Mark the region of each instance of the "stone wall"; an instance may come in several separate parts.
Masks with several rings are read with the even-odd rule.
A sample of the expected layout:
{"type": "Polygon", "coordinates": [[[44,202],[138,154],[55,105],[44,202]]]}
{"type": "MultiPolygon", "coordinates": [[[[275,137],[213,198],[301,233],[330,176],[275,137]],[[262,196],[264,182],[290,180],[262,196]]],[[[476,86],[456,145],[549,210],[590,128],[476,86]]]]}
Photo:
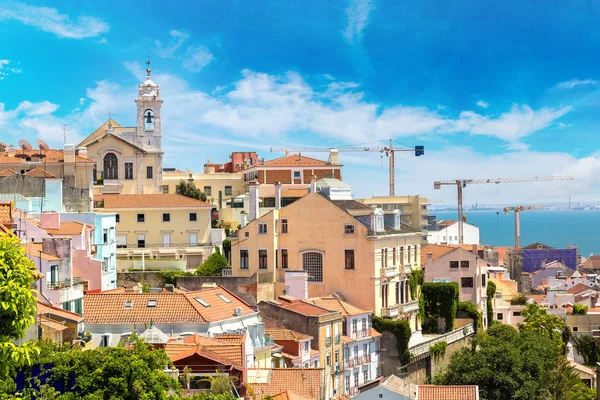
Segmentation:
{"type": "Polygon", "coordinates": [[[249,277],[202,277],[198,276],[182,277],[177,279],[177,286],[190,290],[201,290],[203,283],[214,283],[225,288],[241,298],[246,302],[252,306],[256,306],[261,301],[274,300],[274,284],[271,282],[263,283],[259,282],[259,275],[255,274],[249,277]]]}
{"type": "Polygon", "coordinates": [[[69,186],[63,184],[62,188],[63,200],[63,204],[65,211],[72,212],[89,212],[93,211],[91,198],[91,194],[89,189],[76,188],[77,187],[69,186]]]}
{"type": "Polygon", "coordinates": [[[7,177],[0,177],[0,193],[13,193],[20,194],[25,197],[43,197],[45,186],[45,180],[42,178],[29,177],[18,173],[7,177]]]}
{"type": "Polygon", "coordinates": [[[123,287],[121,286],[131,287],[136,285],[139,283],[146,283],[150,287],[163,287],[164,283],[163,279],[158,272],[146,272],[137,271],[133,272],[117,272],[117,287],[123,287]]]}

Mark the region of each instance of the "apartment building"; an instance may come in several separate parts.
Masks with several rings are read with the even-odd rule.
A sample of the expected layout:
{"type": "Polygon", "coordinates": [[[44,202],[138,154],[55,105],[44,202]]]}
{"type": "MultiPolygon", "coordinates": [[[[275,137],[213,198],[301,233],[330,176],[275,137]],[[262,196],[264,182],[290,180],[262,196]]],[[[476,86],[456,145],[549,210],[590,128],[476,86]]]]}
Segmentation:
{"type": "Polygon", "coordinates": [[[429,223],[428,207],[429,203],[428,199],[417,195],[418,196],[374,196],[370,198],[362,199],[357,199],[358,202],[371,206],[373,208],[380,208],[386,211],[399,210],[400,212],[402,222],[426,231],[429,223]]]}
{"type": "Polygon", "coordinates": [[[343,353],[342,357],[343,367],[343,382],[340,393],[349,397],[358,394],[358,387],[378,379],[380,375],[380,340],[381,334],[371,328],[371,310],[362,310],[341,299],[339,295],[334,295],[308,299],[307,301],[311,303],[331,311],[339,311],[344,318],[343,329],[343,353]]]}
{"type": "MultiPolygon", "coordinates": [[[[268,326],[284,327],[310,336],[314,338],[311,342],[312,349],[316,350],[320,354],[319,365],[325,372],[326,385],[325,390],[331,397],[340,391],[340,376],[343,370],[342,356],[343,348],[343,318],[340,311],[331,311],[308,302],[288,296],[280,296],[277,300],[263,301],[258,304],[259,311],[268,326]]],[[[315,364],[309,366],[314,368],[315,364]]]]}
{"type": "MultiPolygon", "coordinates": [[[[428,231],[427,240],[428,244],[455,245],[459,244],[458,221],[454,220],[442,220],[436,222],[436,229],[428,231]]],[[[463,221],[463,244],[468,245],[478,245],[480,242],[480,238],[479,227],[463,221]]]]}
{"type": "MultiPolygon", "coordinates": [[[[459,301],[469,301],[475,304],[481,312],[486,310],[487,292],[487,282],[488,276],[487,267],[487,263],[478,256],[478,249],[475,245],[472,252],[459,247],[457,247],[429,244],[423,247],[421,255],[421,265],[424,271],[424,280],[427,282],[457,282],[459,286],[459,301]]],[[[483,314],[483,321],[484,327],[487,327],[487,317],[485,311],[483,314]]]]}
{"type": "Polygon", "coordinates": [[[330,152],[330,160],[326,161],[304,156],[300,154],[287,155],[276,159],[266,161],[262,160],[256,165],[249,167],[243,171],[244,181],[248,183],[256,181],[260,184],[272,184],[279,182],[282,184],[310,184],[312,177],[315,176],[319,179],[324,178],[330,178],[341,179],[341,167],[337,151],[330,152]]]}
{"type": "MultiPolygon", "coordinates": [[[[289,291],[288,271],[305,271],[307,275],[307,297],[321,297],[335,292],[341,294],[348,302],[362,309],[373,310],[375,314],[395,318],[404,318],[409,321],[414,330],[419,329],[416,314],[419,308],[416,299],[411,299],[408,288],[408,278],[412,270],[420,268],[420,255],[421,231],[401,222],[399,210],[386,211],[369,207],[352,199],[350,187],[338,180],[325,179],[312,182],[310,193],[283,208],[277,200],[275,209],[259,217],[258,200],[258,185],[250,185],[250,223],[240,229],[232,240],[232,275],[248,277],[255,273],[270,275],[276,286],[276,296],[289,291]]],[[[277,199],[281,199],[281,194],[276,194],[277,199]]]]}
{"type": "Polygon", "coordinates": [[[116,241],[118,264],[119,269],[136,267],[144,252],[144,257],[150,260],[178,260],[185,261],[188,268],[195,268],[202,264],[203,259],[209,255],[212,248],[211,231],[211,205],[200,201],[176,194],[140,194],[136,195],[105,195],[97,196],[95,200],[95,211],[115,214],[116,222],[116,241]]]}
{"type": "Polygon", "coordinates": [[[280,360],[274,358],[272,367],[281,368],[288,368],[292,367],[299,368],[319,367],[320,354],[319,351],[313,348],[312,343],[315,337],[289,329],[280,328],[276,329],[265,328],[265,335],[282,347],[282,356],[280,360]]]}

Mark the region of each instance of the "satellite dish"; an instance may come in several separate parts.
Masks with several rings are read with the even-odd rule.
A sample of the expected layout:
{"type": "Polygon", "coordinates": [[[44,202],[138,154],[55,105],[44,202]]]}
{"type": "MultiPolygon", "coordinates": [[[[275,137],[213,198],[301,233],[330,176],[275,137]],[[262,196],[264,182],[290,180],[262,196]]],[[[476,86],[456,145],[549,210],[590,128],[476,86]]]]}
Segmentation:
{"type": "Polygon", "coordinates": [[[19,143],[19,147],[23,150],[32,150],[32,147],[30,143],[25,140],[20,140],[19,143]]]}
{"type": "Polygon", "coordinates": [[[48,144],[43,141],[39,139],[36,142],[40,150],[48,150],[50,149],[48,145],[48,144]]]}

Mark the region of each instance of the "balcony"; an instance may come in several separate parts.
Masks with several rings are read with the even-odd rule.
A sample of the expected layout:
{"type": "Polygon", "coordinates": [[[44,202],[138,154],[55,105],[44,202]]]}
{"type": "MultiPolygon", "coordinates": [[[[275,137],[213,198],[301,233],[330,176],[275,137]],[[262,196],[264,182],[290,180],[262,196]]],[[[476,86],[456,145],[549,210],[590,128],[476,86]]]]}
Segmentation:
{"type": "Polygon", "coordinates": [[[419,304],[418,300],[414,300],[403,304],[399,304],[398,306],[399,310],[399,313],[408,313],[415,312],[419,310],[419,304]]]}
{"type": "Polygon", "coordinates": [[[231,277],[232,275],[232,270],[229,266],[229,268],[226,267],[221,270],[221,275],[224,277],[231,277]]]}
{"type": "Polygon", "coordinates": [[[360,339],[371,336],[370,335],[370,331],[368,330],[360,330],[353,332],[352,338],[355,339],[360,339]]]}
{"type": "Polygon", "coordinates": [[[412,270],[410,263],[409,264],[405,264],[403,267],[404,271],[405,274],[409,274],[413,271],[412,270]]]}
{"type": "Polygon", "coordinates": [[[332,338],[330,337],[326,337],[325,344],[327,346],[331,346],[332,342],[332,338]]]}
{"type": "Polygon", "coordinates": [[[352,357],[347,360],[344,361],[344,368],[346,369],[350,369],[371,363],[371,355],[369,354],[365,356],[353,357],[352,357]]]}
{"type": "Polygon", "coordinates": [[[391,278],[395,276],[397,274],[396,267],[392,266],[393,267],[380,268],[380,276],[383,278],[391,278]]]}
{"type": "Polygon", "coordinates": [[[348,385],[345,389],[346,393],[344,394],[349,397],[359,394],[359,391],[357,386],[352,386],[348,387],[348,385]]]}
{"type": "Polygon", "coordinates": [[[396,306],[386,307],[382,307],[381,312],[381,316],[384,317],[388,317],[393,318],[398,316],[399,314],[398,309],[398,305],[394,305],[396,306]]]}
{"type": "Polygon", "coordinates": [[[339,344],[341,341],[341,336],[342,335],[338,334],[336,335],[335,336],[335,344],[339,344]]]}
{"type": "Polygon", "coordinates": [[[63,303],[83,298],[84,286],[79,284],[73,286],[60,289],[60,294],[59,298],[61,303],[63,303]]]}

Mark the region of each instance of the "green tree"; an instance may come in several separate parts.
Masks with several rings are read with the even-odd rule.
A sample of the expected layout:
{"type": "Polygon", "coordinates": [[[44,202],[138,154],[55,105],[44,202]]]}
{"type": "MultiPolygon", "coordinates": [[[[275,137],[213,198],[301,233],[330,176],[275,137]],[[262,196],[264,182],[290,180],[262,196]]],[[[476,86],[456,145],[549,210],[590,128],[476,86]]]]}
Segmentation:
{"type": "Polygon", "coordinates": [[[32,287],[37,278],[36,267],[26,256],[18,238],[0,232],[0,382],[5,382],[4,378],[8,378],[11,373],[25,365],[29,365],[33,362],[33,358],[39,353],[39,348],[31,341],[20,346],[14,343],[15,340],[23,338],[30,325],[35,322],[36,306],[36,292],[32,287]]]}
{"type": "Polygon", "coordinates": [[[215,246],[214,251],[196,271],[196,274],[200,276],[220,276],[223,268],[227,267],[228,261],[220,252],[219,247],[215,246]]]}
{"type": "Polygon", "coordinates": [[[208,376],[202,380],[210,383],[210,390],[211,394],[224,394],[231,393],[233,386],[233,384],[236,379],[235,377],[220,374],[217,370],[215,376],[208,376]]]}
{"type": "Polygon", "coordinates": [[[202,201],[206,202],[207,198],[205,194],[201,191],[191,182],[186,182],[185,180],[181,180],[179,184],[176,187],[176,192],[181,195],[202,201]]]}
{"type": "Polygon", "coordinates": [[[539,335],[548,337],[556,342],[559,347],[564,345],[562,335],[566,328],[565,322],[560,318],[556,316],[548,314],[546,310],[534,303],[529,305],[521,313],[524,319],[524,323],[519,325],[519,330],[522,332],[533,332],[539,335]]]}
{"type": "Polygon", "coordinates": [[[598,344],[597,340],[593,337],[589,335],[584,335],[577,337],[573,335],[572,338],[575,344],[575,348],[580,355],[583,356],[585,364],[590,366],[595,367],[598,360],[598,344]]]}
{"type": "Polygon", "coordinates": [[[573,314],[584,315],[586,315],[588,311],[588,306],[576,303],[576,304],[573,305],[573,314]]]}
{"type": "Polygon", "coordinates": [[[493,299],[495,298],[496,290],[496,285],[493,281],[489,280],[488,281],[488,285],[486,290],[487,298],[487,315],[488,325],[491,325],[493,320],[494,320],[493,303],[493,299]]]}

